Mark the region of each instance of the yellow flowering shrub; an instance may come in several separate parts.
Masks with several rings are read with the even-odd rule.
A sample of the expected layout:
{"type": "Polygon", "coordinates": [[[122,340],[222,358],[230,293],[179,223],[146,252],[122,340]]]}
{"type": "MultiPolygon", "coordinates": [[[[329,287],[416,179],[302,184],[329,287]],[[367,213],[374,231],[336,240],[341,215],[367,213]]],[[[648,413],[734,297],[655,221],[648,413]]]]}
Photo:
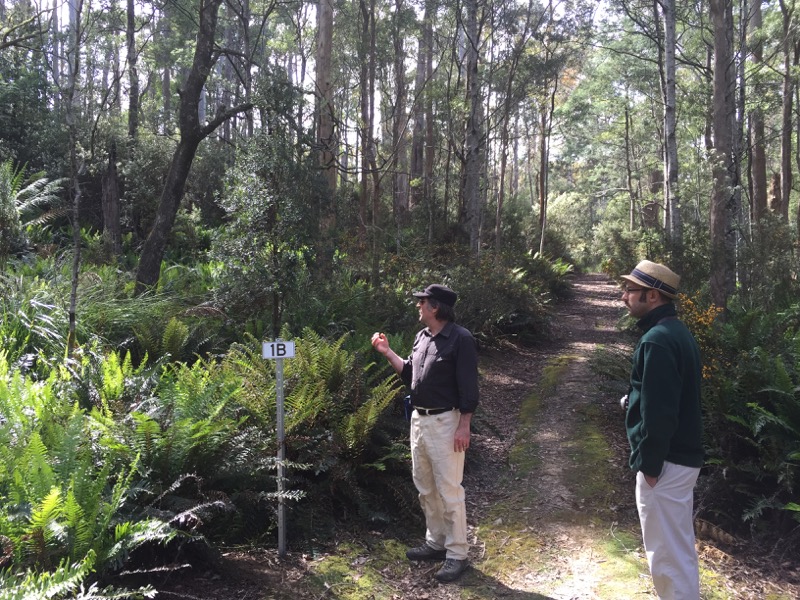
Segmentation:
{"type": "Polygon", "coordinates": [[[708,381],[720,369],[719,358],[720,354],[717,350],[713,329],[715,321],[723,309],[713,304],[705,305],[700,301],[699,294],[692,296],[680,293],[678,299],[681,319],[691,331],[698,343],[703,361],[703,378],[708,381]]]}

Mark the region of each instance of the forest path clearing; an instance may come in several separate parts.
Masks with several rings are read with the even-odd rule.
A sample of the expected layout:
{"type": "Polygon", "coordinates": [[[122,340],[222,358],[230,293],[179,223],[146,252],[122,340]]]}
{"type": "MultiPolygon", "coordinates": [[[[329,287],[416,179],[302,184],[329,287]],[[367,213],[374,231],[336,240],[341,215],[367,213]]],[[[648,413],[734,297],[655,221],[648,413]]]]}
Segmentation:
{"type": "MultiPolygon", "coordinates": [[[[514,346],[481,352],[481,405],[473,420],[473,442],[468,454],[465,482],[471,545],[471,568],[455,584],[441,585],[433,577],[439,563],[411,563],[403,556],[407,543],[417,544],[424,534],[419,523],[410,524],[402,540],[387,532],[356,534],[326,554],[313,558],[295,555],[279,561],[274,552],[229,554],[229,575],[209,581],[202,587],[174,588],[163,597],[269,600],[278,599],[470,600],[512,598],[530,600],[633,600],[655,598],[643,553],[634,498],[634,476],[627,466],[628,449],[619,398],[625,390],[613,390],[590,371],[589,360],[600,346],[629,353],[633,338],[619,332],[616,325],[625,313],[618,286],[603,275],[591,274],[574,277],[572,298],[555,306],[551,338],[528,350],[514,346]]],[[[700,540],[702,600],[787,600],[800,597],[800,587],[781,580],[781,570],[753,556],[735,557],[714,541],[700,540]]]]}

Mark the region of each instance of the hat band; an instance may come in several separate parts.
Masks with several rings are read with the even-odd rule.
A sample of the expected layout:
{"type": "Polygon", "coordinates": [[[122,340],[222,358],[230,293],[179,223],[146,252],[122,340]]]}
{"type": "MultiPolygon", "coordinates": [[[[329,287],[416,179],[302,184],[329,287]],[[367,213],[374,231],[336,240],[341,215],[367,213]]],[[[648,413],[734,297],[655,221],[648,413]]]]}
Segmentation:
{"type": "Polygon", "coordinates": [[[657,290],[660,290],[673,295],[677,295],[677,290],[663,282],[663,281],[649,275],[638,269],[634,269],[631,274],[631,276],[636,277],[644,282],[647,286],[657,290]]]}

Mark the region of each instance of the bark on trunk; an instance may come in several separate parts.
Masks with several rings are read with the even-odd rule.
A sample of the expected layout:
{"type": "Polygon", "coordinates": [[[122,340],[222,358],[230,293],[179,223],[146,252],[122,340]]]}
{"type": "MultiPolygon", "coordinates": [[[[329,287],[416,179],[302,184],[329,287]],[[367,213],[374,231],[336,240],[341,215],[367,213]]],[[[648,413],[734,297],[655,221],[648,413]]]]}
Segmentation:
{"type": "Polygon", "coordinates": [[[470,252],[477,257],[480,251],[481,187],[483,127],[483,105],[478,77],[478,9],[477,0],[466,0],[465,5],[466,12],[467,60],[467,96],[466,100],[469,111],[466,124],[464,151],[463,204],[464,208],[463,225],[469,237],[470,252]]]}
{"type": "Polygon", "coordinates": [[[360,132],[361,147],[360,184],[360,190],[358,202],[358,212],[359,216],[358,231],[359,247],[365,248],[367,240],[367,227],[368,223],[367,208],[370,204],[370,190],[369,155],[372,151],[372,133],[370,115],[369,57],[370,20],[369,9],[366,0],[359,0],[359,13],[361,17],[361,38],[358,47],[360,70],[359,76],[360,132]]]}
{"type": "Polygon", "coordinates": [[[129,103],[128,126],[128,135],[131,140],[135,140],[138,134],[139,122],[139,91],[138,70],[137,66],[138,56],[135,43],[135,17],[134,0],[127,0],[127,20],[126,29],[127,57],[129,77],[129,103]]]}
{"type": "Polygon", "coordinates": [[[419,40],[414,88],[414,101],[412,107],[413,128],[412,132],[410,166],[411,192],[410,204],[412,208],[424,200],[425,192],[424,186],[425,142],[426,120],[425,102],[426,66],[430,52],[428,32],[432,29],[431,18],[432,2],[428,0],[425,4],[425,12],[423,18],[419,40]]]}
{"type": "Polygon", "coordinates": [[[630,138],[631,122],[631,118],[629,108],[626,102],[625,113],[625,145],[626,167],[626,186],[628,190],[629,198],[629,231],[634,231],[636,224],[635,220],[636,214],[636,204],[637,202],[636,191],[633,184],[633,174],[631,144],[630,138]]]}
{"type": "Polygon", "coordinates": [[[794,79],[792,73],[793,54],[792,27],[794,9],[787,7],[785,2],[781,0],[780,4],[783,17],[783,36],[784,68],[782,98],[781,145],[781,203],[779,207],[778,214],[788,220],[788,205],[793,181],[792,166],[792,145],[793,125],[792,118],[794,91],[794,79]]]}
{"type": "MultiPolygon", "coordinates": [[[[766,212],[767,208],[768,191],[766,157],[765,124],[763,112],[757,105],[751,114],[752,134],[752,160],[751,164],[752,182],[752,198],[753,206],[752,217],[755,222],[761,219],[766,212]]],[[[753,4],[753,10],[751,22],[752,30],[755,35],[756,43],[752,44],[752,54],[754,63],[759,66],[763,61],[763,45],[758,36],[762,27],[762,13],[760,0],[755,0],[753,4]]]]}
{"type": "Polygon", "coordinates": [[[399,231],[408,224],[409,199],[408,146],[406,139],[406,131],[408,120],[406,113],[406,91],[405,62],[406,54],[400,17],[405,9],[403,0],[395,0],[395,11],[393,19],[392,39],[394,49],[395,105],[392,123],[392,144],[395,151],[392,161],[394,174],[392,180],[392,206],[394,222],[398,233],[397,242],[399,246],[399,231]]]}
{"type": "Polygon", "coordinates": [[[120,194],[119,189],[119,177],[116,162],[117,158],[116,151],[116,144],[112,142],[109,152],[109,157],[107,169],[102,178],[102,201],[103,223],[103,241],[105,253],[108,258],[119,256],[121,252],[120,194]]]}
{"type": "Polygon", "coordinates": [[[711,0],[710,9],[714,32],[714,79],[713,102],[714,147],[713,186],[710,216],[711,242],[711,268],[710,285],[713,302],[720,308],[727,309],[727,299],[734,290],[735,260],[735,233],[734,220],[737,210],[733,186],[736,179],[733,151],[733,140],[736,104],[735,97],[735,67],[733,57],[733,20],[730,0],[711,0]]]}
{"type": "MultiPolygon", "coordinates": [[[[331,78],[333,11],[332,0],[320,0],[318,6],[318,41],[316,57],[317,61],[316,83],[317,101],[317,137],[320,149],[320,165],[324,174],[331,194],[335,193],[337,168],[336,157],[336,143],[334,137],[333,90],[331,78]]],[[[328,216],[329,221],[326,227],[333,228],[332,211],[328,216]]]]}
{"type": "Polygon", "coordinates": [[[682,221],[680,209],[678,154],[677,147],[676,93],[676,39],[675,0],[661,0],[664,24],[664,95],[665,105],[664,109],[665,159],[665,183],[664,196],[667,221],[667,234],[674,262],[679,265],[682,261],[682,221]]]}

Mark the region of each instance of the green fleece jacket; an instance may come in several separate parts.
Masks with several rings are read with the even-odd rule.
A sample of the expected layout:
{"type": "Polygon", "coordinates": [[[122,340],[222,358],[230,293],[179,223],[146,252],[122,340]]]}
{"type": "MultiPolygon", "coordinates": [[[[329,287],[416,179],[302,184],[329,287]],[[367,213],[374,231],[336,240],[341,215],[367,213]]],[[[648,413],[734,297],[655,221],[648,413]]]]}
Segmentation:
{"type": "Polygon", "coordinates": [[[677,319],[675,306],[671,303],[657,307],[636,323],[644,332],[634,352],[630,382],[631,386],[626,417],[626,429],[631,448],[630,468],[656,478],[660,475],[664,461],[691,467],[701,467],[704,459],[702,440],[701,393],[702,376],[698,345],[687,327],[677,319]]]}

